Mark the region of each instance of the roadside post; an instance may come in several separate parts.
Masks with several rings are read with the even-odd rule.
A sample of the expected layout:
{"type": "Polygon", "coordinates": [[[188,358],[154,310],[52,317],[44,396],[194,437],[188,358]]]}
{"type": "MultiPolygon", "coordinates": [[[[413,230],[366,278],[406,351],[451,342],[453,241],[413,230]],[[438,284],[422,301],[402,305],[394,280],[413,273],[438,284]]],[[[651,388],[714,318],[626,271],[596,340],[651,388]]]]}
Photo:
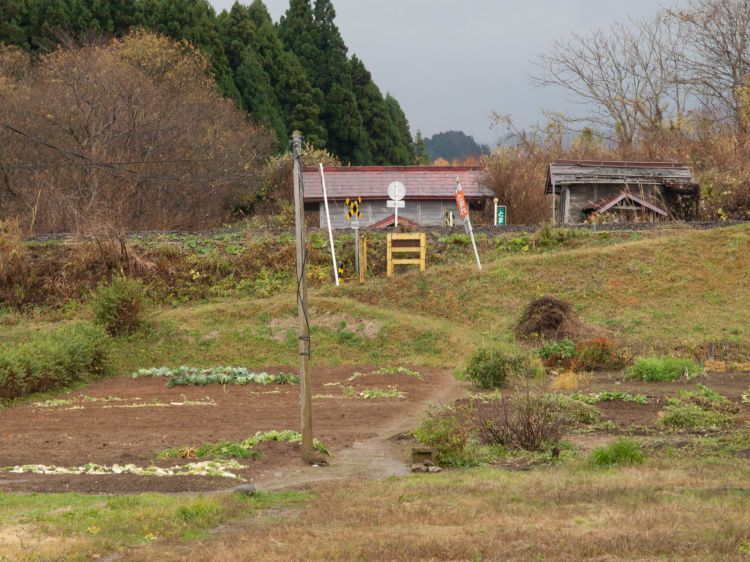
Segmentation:
{"type": "Polygon", "coordinates": [[[455,197],[459,212],[459,216],[465,221],[465,228],[467,233],[470,234],[472,245],[479,271],[481,271],[482,267],[476,244],[472,226],[469,214],[469,209],[461,185],[460,179],[456,178],[456,188],[455,197]]]}
{"type": "Polygon", "coordinates": [[[300,132],[294,131],[292,143],[293,163],[293,177],[295,212],[296,258],[298,321],[300,368],[300,400],[302,435],[301,449],[302,459],[306,462],[314,462],[312,414],[311,376],[309,366],[311,351],[310,330],[308,318],[306,273],[306,256],[304,218],[304,187],[302,182],[301,161],[302,138],[300,132]]]}
{"type": "Polygon", "coordinates": [[[324,201],[324,205],[327,223],[330,245],[332,256],[333,268],[336,287],[340,285],[336,258],[334,241],[332,231],[327,195],[327,191],[323,164],[321,162],[319,165],[322,187],[324,201]]]}
{"type": "Polygon", "coordinates": [[[393,208],[395,212],[395,222],[394,226],[398,228],[398,208],[405,208],[405,203],[403,200],[406,192],[404,184],[397,181],[395,181],[389,184],[388,189],[389,201],[387,201],[387,208],[393,208]]]}
{"type": "Polygon", "coordinates": [[[355,234],[355,271],[359,273],[360,249],[359,235],[361,214],[360,205],[362,201],[361,197],[357,197],[357,200],[352,200],[346,199],[345,204],[349,209],[346,216],[348,222],[350,220],[350,225],[355,234]]]}

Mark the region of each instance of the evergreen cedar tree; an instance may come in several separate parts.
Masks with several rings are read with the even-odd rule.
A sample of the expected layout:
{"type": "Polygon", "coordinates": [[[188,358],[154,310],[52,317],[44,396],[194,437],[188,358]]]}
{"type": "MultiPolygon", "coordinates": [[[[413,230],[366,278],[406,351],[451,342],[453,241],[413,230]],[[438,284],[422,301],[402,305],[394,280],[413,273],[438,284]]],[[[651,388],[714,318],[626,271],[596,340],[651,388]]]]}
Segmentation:
{"type": "Polygon", "coordinates": [[[43,53],[53,50],[65,35],[82,38],[100,35],[125,35],[131,28],[140,26],[198,46],[208,55],[219,90],[249,112],[251,119],[275,132],[279,151],[284,151],[292,131],[301,130],[308,142],[318,148],[326,148],[346,165],[407,165],[416,163],[415,147],[406,117],[397,100],[389,94],[384,97],[362,61],[355,56],[351,57],[335,22],[336,13],[331,0],[291,0],[288,10],[276,26],[262,0],[245,5],[236,2],[231,9],[218,15],[207,0],[1,0],[0,5],[0,42],[43,53]]]}
{"type": "Polygon", "coordinates": [[[415,157],[414,156],[415,162],[419,165],[427,165],[430,161],[427,151],[425,141],[422,135],[421,130],[418,130],[416,134],[414,145],[415,157]]]}

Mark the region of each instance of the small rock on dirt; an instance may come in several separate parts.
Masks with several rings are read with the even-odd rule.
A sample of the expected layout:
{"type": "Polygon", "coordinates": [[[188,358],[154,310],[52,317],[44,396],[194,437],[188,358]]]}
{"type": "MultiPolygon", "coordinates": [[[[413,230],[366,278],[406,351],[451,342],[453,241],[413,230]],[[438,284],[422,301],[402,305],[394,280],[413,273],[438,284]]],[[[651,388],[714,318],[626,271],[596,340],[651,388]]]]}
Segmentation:
{"type": "Polygon", "coordinates": [[[234,488],[234,492],[239,494],[248,495],[254,495],[256,492],[256,488],[254,484],[249,483],[238,486],[234,488]]]}

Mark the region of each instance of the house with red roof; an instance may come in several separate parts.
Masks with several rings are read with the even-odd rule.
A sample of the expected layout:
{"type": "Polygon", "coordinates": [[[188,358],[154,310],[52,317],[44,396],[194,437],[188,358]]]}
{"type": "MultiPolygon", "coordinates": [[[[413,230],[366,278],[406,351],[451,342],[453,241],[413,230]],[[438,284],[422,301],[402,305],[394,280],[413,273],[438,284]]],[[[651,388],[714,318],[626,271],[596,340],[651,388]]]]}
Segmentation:
{"type": "MultiPolygon", "coordinates": [[[[392,182],[401,182],[405,187],[404,206],[398,210],[398,223],[416,227],[423,226],[442,226],[446,224],[450,213],[453,217],[454,224],[464,224],[458,216],[458,209],[454,196],[458,180],[471,209],[481,211],[493,195],[493,191],[483,184],[482,168],[469,166],[410,166],[406,167],[367,166],[363,167],[329,167],[324,170],[332,228],[347,228],[351,224],[347,219],[348,208],[345,203],[347,199],[354,200],[361,198],[360,209],[361,215],[360,224],[362,228],[388,228],[393,226],[395,221],[394,209],[386,204],[389,200],[388,187],[392,182]]],[[[319,168],[304,168],[302,172],[306,212],[318,214],[320,227],[326,226],[322,181],[319,168]]]]}

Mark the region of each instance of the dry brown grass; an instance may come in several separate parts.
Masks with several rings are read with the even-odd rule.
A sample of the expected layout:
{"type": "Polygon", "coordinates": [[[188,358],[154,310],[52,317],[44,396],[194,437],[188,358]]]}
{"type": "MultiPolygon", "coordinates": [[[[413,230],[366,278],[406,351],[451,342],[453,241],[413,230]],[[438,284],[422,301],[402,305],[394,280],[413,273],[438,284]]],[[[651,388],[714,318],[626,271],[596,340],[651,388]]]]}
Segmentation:
{"type": "Polygon", "coordinates": [[[570,370],[567,370],[555,376],[550,383],[550,390],[557,391],[565,390],[570,391],[576,390],[585,382],[587,377],[585,374],[570,370]]]}
{"type": "Polygon", "coordinates": [[[28,253],[23,237],[19,221],[15,219],[4,220],[0,220],[0,282],[10,281],[15,277],[22,273],[28,253]]]}
{"type": "Polygon", "coordinates": [[[85,547],[85,541],[67,536],[47,536],[40,532],[31,525],[13,525],[0,528],[0,560],[7,561],[28,560],[31,548],[37,560],[66,560],[65,555],[85,547]]]}
{"type": "Polygon", "coordinates": [[[217,562],[243,560],[285,561],[362,560],[375,561],[458,560],[742,560],[750,533],[750,498],[745,491],[750,471],[747,463],[738,459],[718,462],[653,462],[638,468],[604,471],[585,469],[580,464],[522,473],[484,469],[420,476],[378,483],[332,484],[318,488],[318,497],[302,512],[251,521],[235,532],[184,550],[158,547],[135,554],[130,560],[209,560],[217,562]]]}

